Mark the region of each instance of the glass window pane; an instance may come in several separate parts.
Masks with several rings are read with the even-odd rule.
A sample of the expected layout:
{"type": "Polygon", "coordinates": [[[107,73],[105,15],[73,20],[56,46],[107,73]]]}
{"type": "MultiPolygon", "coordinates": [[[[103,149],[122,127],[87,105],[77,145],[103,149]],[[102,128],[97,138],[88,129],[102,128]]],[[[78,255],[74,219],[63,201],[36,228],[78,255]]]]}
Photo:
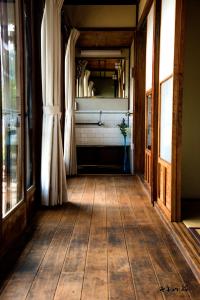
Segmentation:
{"type": "Polygon", "coordinates": [[[154,14],[154,4],[153,4],[147,18],[147,34],[146,53],[146,91],[149,91],[151,88],[152,90],[152,79],[153,61],[153,40],[154,14]]]}
{"type": "Polygon", "coordinates": [[[22,163],[21,150],[21,102],[20,79],[20,67],[19,44],[19,26],[17,20],[16,1],[6,1],[0,2],[0,44],[1,76],[0,80],[2,111],[2,154],[3,168],[2,173],[3,179],[3,217],[22,199],[22,168],[21,161],[22,163]]]}
{"type": "Polygon", "coordinates": [[[160,157],[164,160],[170,163],[171,163],[172,143],[172,122],[173,102],[173,78],[171,78],[161,84],[161,109],[160,130],[160,157]]]}
{"type": "Polygon", "coordinates": [[[176,0],[162,0],[161,17],[161,22],[160,43],[160,76],[160,82],[164,80],[168,77],[173,73],[174,55],[174,48],[175,26],[175,16],[176,0]]]}
{"type": "Polygon", "coordinates": [[[147,117],[146,122],[146,145],[147,149],[151,150],[151,144],[152,128],[152,123],[151,125],[152,115],[151,116],[152,110],[151,108],[152,104],[152,95],[148,95],[147,98],[147,112],[146,119],[147,117]]]}

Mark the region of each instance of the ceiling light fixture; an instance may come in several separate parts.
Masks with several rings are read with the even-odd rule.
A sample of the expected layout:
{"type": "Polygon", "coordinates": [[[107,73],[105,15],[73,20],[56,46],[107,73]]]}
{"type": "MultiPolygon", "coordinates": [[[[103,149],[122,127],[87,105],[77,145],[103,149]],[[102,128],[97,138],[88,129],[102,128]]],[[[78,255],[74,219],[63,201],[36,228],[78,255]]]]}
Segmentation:
{"type": "Polygon", "coordinates": [[[109,57],[115,58],[116,57],[121,57],[122,55],[122,54],[121,50],[81,50],[80,54],[81,54],[82,57],[93,57],[97,58],[102,57],[108,58],[109,57]]]}

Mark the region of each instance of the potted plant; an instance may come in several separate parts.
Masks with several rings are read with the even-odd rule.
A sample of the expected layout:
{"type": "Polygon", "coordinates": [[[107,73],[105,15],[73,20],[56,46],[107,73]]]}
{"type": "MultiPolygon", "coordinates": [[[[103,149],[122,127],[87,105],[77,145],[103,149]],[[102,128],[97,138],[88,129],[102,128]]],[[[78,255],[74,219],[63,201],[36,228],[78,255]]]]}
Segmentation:
{"type": "Polygon", "coordinates": [[[124,173],[127,173],[128,172],[128,168],[127,164],[128,164],[127,156],[126,141],[127,136],[129,128],[127,123],[126,125],[125,119],[123,118],[121,123],[119,124],[118,125],[120,129],[122,136],[123,134],[124,140],[124,154],[123,169],[124,173]]]}

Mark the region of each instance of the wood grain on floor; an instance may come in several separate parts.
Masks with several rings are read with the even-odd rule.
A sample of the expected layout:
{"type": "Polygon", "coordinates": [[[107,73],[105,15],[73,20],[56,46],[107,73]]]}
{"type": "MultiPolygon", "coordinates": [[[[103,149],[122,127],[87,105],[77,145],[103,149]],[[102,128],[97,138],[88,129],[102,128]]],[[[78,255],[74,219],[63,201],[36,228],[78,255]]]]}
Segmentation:
{"type": "Polygon", "coordinates": [[[39,212],[35,220],[35,230],[31,239],[27,244],[5,286],[1,291],[0,299],[22,300],[27,299],[48,300],[52,299],[61,300],[95,300],[174,299],[200,299],[200,287],[184,258],[148,200],[137,177],[131,176],[81,176],[68,180],[68,187],[69,203],[60,208],[46,209],[39,212]]]}

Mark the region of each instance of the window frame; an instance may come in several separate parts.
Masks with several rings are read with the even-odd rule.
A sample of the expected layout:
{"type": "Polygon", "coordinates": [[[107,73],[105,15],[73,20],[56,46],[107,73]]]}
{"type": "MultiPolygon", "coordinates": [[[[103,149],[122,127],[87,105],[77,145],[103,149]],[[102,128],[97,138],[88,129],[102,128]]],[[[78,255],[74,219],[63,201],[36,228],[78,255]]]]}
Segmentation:
{"type": "MultiPolygon", "coordinates": [[[[20,151],[21,151],[20,155],[22,159],[25,157],[24,148],[25,143],[24,136],[24,75],[23,70],[24,66],[23,47],[23,35],[22,14],[22,1],[20,0],[15,0],[14,4],[15,8],[16,26],[18,26],[17,31],[18,31],[17,44],[18,53],[17,56],[20,57],[19,72],[19,77],[20,99],[20,104],[19,106],[21,119],[20,120],[21,124],[20,129],[21,138],[20,145],[20,151]]],[[[24,166],[22,161],[20,165],[21,171],[21,196],[16,205],[12,207],[9,211],[4,214],[2,210],[3,208],[2,186],[2,178],[1,181],[1,193],[0,197],[1,207],[1,219],[4,220],[14,211],[15,211],[20,204],[25,201],[24,182],[24,177],[25,171],[24,166]]],[[[1,148],[0,153],[1,159],[0,163],[1,173],[1,179],[2,177],[3,164],[2,157],[2,150],[3,144],[2,140],[2,136],[1,134],[0,140],[0,144],[1,148]]],[[[0,118],[1,128],[2,130],[2,100],[1,101],[1,113],[0,118]]],[[[1,100],[2,96],[1,94],[1,100]]]]}

